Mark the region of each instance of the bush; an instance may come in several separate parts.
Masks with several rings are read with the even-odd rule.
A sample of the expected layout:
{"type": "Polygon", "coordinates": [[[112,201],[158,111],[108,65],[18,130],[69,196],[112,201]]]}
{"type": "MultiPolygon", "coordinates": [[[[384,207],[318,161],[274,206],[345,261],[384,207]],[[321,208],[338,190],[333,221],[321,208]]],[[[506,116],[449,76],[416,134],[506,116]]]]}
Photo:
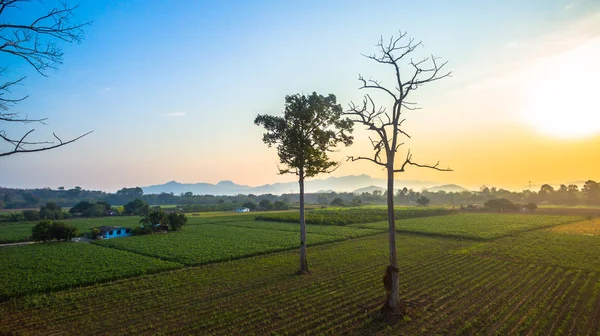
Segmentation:
{"type": "Polygon", "coordinates": [[[135,227],[131,230],[131,234],[134,235],[141,235],[150,234],[154,231],[152,231],[152,227],[147,225],[148,226],[143,226],[135,227]]]}
{"type": "Polygon", "coordinates": [[[538,207],[534,202],[529,202],[531,203],[528,203],[525,207],[531,212],[535,211],[538,207]]]}
{"type": "Polygon", "coordinates": [[[17,222],[24,221],[25,219],[23,212],[13,212],[8,215],[8,221],[11,222],[17,222]]]}
{"type": "Polygon", "coordinates": [[[92,239],[96,239],[100,236],[101,232],[98,228],[94,228],[91,230],[90,237],[92,239]]]}
{"type": "Polygon", "coordinates": [[[486,202],[484,204],[485,207],[495,210],[506,211],[519,211],[520,207],[509,200],[505,198],[500,198],[498,199],[493,199],[486,202]]]}
{"type": "Polygon", "coordinates": [[[26,221],[35,221],[40,219],[40,215],[39,211],[35,210],[24,210],[23,213],[23,217],[25,220],[26,221]]]}
{"type": "Polygon", "coordinates": [[[41,241],[45,242],[50,241],[55,239],[61,241],[59,240],[70,241],[74,237],[76,237],[79,233],[77,228],[73,225],[62,222],[54,222],[46,220],[45,221],[41,221],[32,228],[32,239],[36,241],[41,241]]]}
{"type": "Polygon", "coordinates": [[[31,238],[35,241],[41,241],[45,242],[51,240],[52,240],[52,222],[50,221],[41,221],[35,225],[32,229],[32,234],[31,238]]]}
{"type": "Polygon", "coordinates": [[[51,230],[52,232],[52,238],[58,240],[70,241],[74,237],[75,237],[79,234],[78,230],[75,226],[70,224],[66,224],[63,222],[53,222],[51,230]]]}

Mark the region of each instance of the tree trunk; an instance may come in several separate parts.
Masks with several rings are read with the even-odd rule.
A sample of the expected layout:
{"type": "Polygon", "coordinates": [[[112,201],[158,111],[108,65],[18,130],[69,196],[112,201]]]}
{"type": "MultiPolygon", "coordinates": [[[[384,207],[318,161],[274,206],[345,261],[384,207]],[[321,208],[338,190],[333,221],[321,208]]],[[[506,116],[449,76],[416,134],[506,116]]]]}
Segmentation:
{"type": "Polygon", "coordinates": [[[388,220],[389,228],[388,226],[389,246],[389,263],[390,261],[389,269],[391,277],[391,290],[388,294],[387,308],[394,312],[399,311],[399,274],[397,258],[396,243],[396,232],[394,208],[394,176],[393,167],[388,167],[387,170],[388,175],[387,194],[388,216],[388,220]]]}
{"type": "Polygon", "coordinates": [[[300,192],[299,196],[300,206],[300,268],[299,273],[304,274],[309,272],[306,254],[306,231],[305,216],[304,193],[304,174],[303,170],[300,170],[299,181],[299,186],[300,192]]]}

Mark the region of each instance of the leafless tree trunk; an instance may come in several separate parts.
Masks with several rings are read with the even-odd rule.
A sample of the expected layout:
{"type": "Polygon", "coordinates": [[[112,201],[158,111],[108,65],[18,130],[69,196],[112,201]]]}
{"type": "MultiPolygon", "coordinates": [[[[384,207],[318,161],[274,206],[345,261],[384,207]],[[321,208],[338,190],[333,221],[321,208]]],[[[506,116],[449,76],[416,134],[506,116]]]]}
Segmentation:
{"type": "Polygon", "coordinates": [[[427,83],[449,76],[451,72],[440,73],[447,63],[438,64],[437,59],[433,56],[415,62],[412,58],[407,62],[410,70],[408,76],[404,77],[406,73],[399,62],[409,60],[410,55],[417,47],[421,46],[421,42],[415,43],[413,39],[409,39],[407,43],[401,43],[407,33],[401,33],[398,38],[393,37],[385,44],[382,37],[377,45],[379,54],[365,56],[379,63],[388,65],[393,68],[395,76],[395,83],[389,87],[383,86],[381,81],[370,79],[366,80],[360,75],[359,80],[362,84],[361,89],[372,89],[380,91],[391,98],[392,105],[391,113],[381,106],[378,110],[373,100],[369,95],[364,95],[362,107],[350,102],[350,110],[344,113],[352,117],[354,122],[366,126],[367,130],[375,132],[377,136],[375,139],[370,138],[374,153],[373,157],[348,157],[350,161],[366,160],[374,163],[386,169],[388,182],[387,187],[389,249],[389,264],[384,281],[387,293],[387,298],[382,310],[398,314],[403,312],[399,299],[399,274],[396,243],[396,230],[394,210],[394,174],[398,172],[404,172],[407,165],[428,168],[443,171],[451,170],[439,168],[439,162],[434,165],[420,164],[412,161],[412,155],[409,150],[403,163],[399,169],[395,169],[395,159],[399,149],[405,143],[400,140],[399,136],[410,138],[409,134],[402,129],[403,119],[403,109],[412,110],[418,109],[414,104],[405,100],[410,92],[427,83]],[[431,63],[430,67],[422,67],[427,63],[431,63]]]}
{"type": "MultiPolygon", "coordinates": [[[[56,69],[62,62],[63,52],[54,41],[73,42],[80,42],[83,38],[83,27],[90,23],[71,24],[70,20],[74,17],[74,12],[77,6],[70,7],[65,3],[61,3],[60,7],[52,9],[45,14],[29,22],[14,22],[8,18],[11,13],[24,7],[28,0],[0,0],[0,52],[20,59],[31,65],[41,76],[46,76],[45,71],[49,69],[56,69]]],[[[54,141],[28,141],[28,137],[35,129],[30,130],[21,136],[9,135],[6,129],[0,128],[0,139],[9,144],[12,150],[0,153],[0,157],[21,153],[27,153],[44,151],[64,146],[77,140],[89,134],[91,131],[70,140],[64,141],[54,133],[54,141]]],[[[18,112],[10,112],[9,109],[13,108],[18,103],[24,100],[29,96],[10,97],[11,89],[18,85],[22,85],[26,77],[22,76],[13,80],[8,80],[0,84],[0,127],[6,127],[1,123],[36,123],[45,124],[46,118],[38,118],[20,117],[18,112]]],[[[6,75],[7,67],[0,67],[0,76],[6,75]]]]}

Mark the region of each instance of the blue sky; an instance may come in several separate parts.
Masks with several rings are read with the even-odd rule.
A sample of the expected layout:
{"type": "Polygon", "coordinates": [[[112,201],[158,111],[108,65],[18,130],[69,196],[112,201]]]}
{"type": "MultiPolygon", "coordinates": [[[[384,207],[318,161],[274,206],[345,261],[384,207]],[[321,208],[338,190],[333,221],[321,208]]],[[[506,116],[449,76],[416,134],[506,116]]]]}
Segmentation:
{"type": "MultiPolygon", "coordinates": [[[[30,95],[14,110],[32,117],[49,117],[48,126],[35,126],[38,139],[47,139],[55,132],[65,139],[91,130],[95,132],[72,145],[44,153],[16,155],[0,159],[0,185],[10,187],[51,187],[80,185],[85,188],[112,190],[125,186],[156,184],[172,180],[183,182],[215,182],[225,179],[252,185],[293,180],[293,176],[276,176],[277,153],[261,143],[261,130],[251,122],[258,113],[281,113],[284,95],[302,92],[335,93],[342,105],[361,98],[356,78],[359,73],[386,81],[392,73],[359,55],[373,52],[379,35],[390,36],[400,29],[424,43],[423,53],[433,53],[448,60],[454,77],[419,91],[416,99],[425,109],[414,117],[413,133],[424,135],[414,146],[421,146],[426,160],[437,160],[436,146],[457,132],[476,140],[483,125],[509,123],[505,116],[495,112],[483,119],[477,111],[464,112],[452,95],[505,73],[524,61],[549,55],[545,49],[547,37],[570,28],[574,33],[560,38],[573,42],[579,36],[594,38],[598,31],[588,23],[600,10],[600,2],[556,0],[519,1],[353,1],[84,1],[76,13],[76,21],[93,20],[93,24],[85,29],[86,37],[82,44],[63,45],[64,63],[58,71],[49,71],[47,78],[37,75],[32,68],[12,57],[1,56],[0,61],[7,64],[13,76],[28,75],[25,85],[14,92],[30,95]]],[[[435,180],[471,184],[510,183],[491,174],[479,176],[477,182],[467,170],[450,175],[433,175],[429,172],[414,172],[397,178],[435,180]]],[[[52,1],[27,3],[27,9],[7,15],[3,20],[18,21],[53,5],[52,1]]],[[[383,173],[371,166],[345,164],[336,175],[368,173],[375,176],[383,173]]],[[[569,175],[559,173],[545,177],[553,180],[589,178],[587,170],[569,175]]],[[[355,152],[367,149],[364,134],[358,131],[355,152]]],[[[22,125],[2,125],[7,131],[21,134],[27,129],[22,125]]],[[[460,163],[442,155],[450,166],[461,167],[460,163]]],[[[352,154],[348,148],[338,155],[352,154]]]]}

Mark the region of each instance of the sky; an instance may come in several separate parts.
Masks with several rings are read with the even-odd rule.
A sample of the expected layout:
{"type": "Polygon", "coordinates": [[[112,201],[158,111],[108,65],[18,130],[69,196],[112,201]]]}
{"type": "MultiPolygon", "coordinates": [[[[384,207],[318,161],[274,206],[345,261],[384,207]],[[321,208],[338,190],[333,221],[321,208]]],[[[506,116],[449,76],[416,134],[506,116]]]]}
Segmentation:
{"type": "MultiPolygon", "coordinates": [[[[484,185],[518,189],[534,184],[600,179],[600,102],[597,98],[600,63],[600,0],[414,1],[168,1],[90,1],[81,2],[75,14],[74,22],[94,21],[85,30],[85,40],[80,44],[60,44],[64,52],[63,65],[43,78],[27,64],[12,56],[0,55],[0,63],[8,68],[6,79],[27,76],[25,83],[12,92],[30,96],[12,110],[28,117],[48,117],[47,125],[0,124],[7,133],[20,135],[35,127],[32,139],[51,140],[53,131],[65,140],[93,130],[92,134],[70,145],[47,152],[0,157],[0,187],[68,187],[114,191],[124,187],[153,185],[173,180],[184,183],[230,181],[251,186],[296,180],[293,175],[277,175],[277,151],[261,143],[263,130],[252,123],[257,114],[282,114],[285,95],[300,93],[335,94],[342,107],[361,100],[365,90],[359,90],[358,74],[392,84],[392,70],[361,55],[374,53],[380,35],[387,39],[401,31],[424,43],[414,58],[434,55],[447,61],[453,76],[420,88],[409,98],[422,108],[405,112],[405,129],[410,135],[401,155],[410,148],[416,161],[450,167],[454,172],[441,172],[411,167],[395,179],[436,181],[472,187],[484,185]]],[[[331,155],[344,163],[331,176],[367,174],[384,178],[385,172],[369,162],[344,162],[348,155],[370,155],[368,132],[357,124],[354,144],[331,155]]],[[[55,1],[33,2],[1,15],[0,21],[27,21],[55,5],[55,1]]],[[[389,100],[378,96],[378,103],[391,109],[389,100]]]]}

